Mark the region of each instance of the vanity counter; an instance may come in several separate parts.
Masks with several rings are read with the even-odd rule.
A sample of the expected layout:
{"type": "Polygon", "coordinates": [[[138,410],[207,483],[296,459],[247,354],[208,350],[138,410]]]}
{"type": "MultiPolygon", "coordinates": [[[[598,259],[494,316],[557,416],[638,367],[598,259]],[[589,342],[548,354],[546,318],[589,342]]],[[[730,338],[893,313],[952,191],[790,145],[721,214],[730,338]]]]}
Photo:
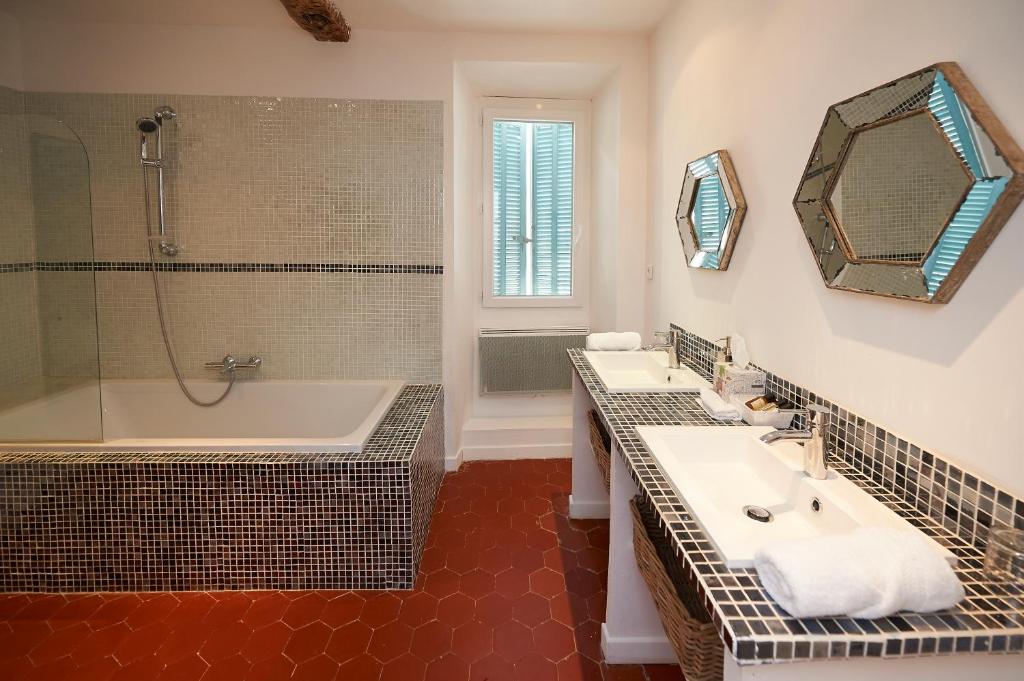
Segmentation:
{"type": "Polygon", "coordinates": [[[960,653],[1024,653],[1024,585],[987,579],[981,570],[983,553],[970,542],[944,529],[936,521],[845,461],[832,461],[834,468],[951,550],[959,557],[957,571],[968,597],[954,610],[928,614],[907,613],[871,620],[844,618],[797,619],[790,616],[767,595],[754,568],[728,569],[659,468],[635,430],[638,425],[730,425],[712,420],[699,403],[699,397],[685,394],[607,393],[580,350],[569,350],[574,369],[612,437],[613,449],[620,453],[637,488],[656,508],[660,525],[669,529],[678,556],[696,583],[721,638],[739,666],[826,659],[870,659],[933,656],[960,653]]]}

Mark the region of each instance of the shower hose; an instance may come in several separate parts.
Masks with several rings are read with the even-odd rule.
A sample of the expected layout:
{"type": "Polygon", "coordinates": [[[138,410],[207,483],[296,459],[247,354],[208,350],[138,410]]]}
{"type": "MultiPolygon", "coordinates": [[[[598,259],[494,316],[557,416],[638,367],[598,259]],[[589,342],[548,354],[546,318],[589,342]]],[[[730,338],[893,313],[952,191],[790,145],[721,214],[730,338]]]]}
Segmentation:
{"type": "Polygon", "coordinates": [[[151,200],[147,167],[142,165],[144,191],[147,246],[160,328],[166,352],[179,388],[188,400],[199,407],[212,407],[222,402],[232,390],[235,380],[234,371],[228,371],[228,385],[220,396],[211,401],[204,401],[199,399],[189,390],[184,381],[173,350],[169,335],[164,309],[162,292],[158,272],[153,244],[151,208],[151,200]]]}

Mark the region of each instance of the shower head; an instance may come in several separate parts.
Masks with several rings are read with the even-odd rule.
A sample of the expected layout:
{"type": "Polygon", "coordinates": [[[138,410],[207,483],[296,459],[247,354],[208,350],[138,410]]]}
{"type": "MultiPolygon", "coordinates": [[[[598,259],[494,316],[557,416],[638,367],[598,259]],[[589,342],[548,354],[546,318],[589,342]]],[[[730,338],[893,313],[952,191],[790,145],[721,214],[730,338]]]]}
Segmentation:
{"type": "Polygon", "coordinates": [[[138,130],[144,134],[152,133],[157,131],[159,127],[158,122],[152,118],[139,118],[136,123],[138,130]]]}

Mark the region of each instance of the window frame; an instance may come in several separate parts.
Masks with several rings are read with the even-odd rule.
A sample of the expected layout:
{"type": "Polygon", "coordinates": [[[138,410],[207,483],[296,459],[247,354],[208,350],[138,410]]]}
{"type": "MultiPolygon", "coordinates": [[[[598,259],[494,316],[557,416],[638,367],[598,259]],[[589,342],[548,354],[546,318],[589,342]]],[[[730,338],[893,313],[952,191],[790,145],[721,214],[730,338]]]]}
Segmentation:
{"type": "Polygon", "coordinates": [[[568,307],[582,307],[586,304],[589,282],[588,238],[590,193],[590,102],[580,100],[486,98],[482,109],[481,122],[483,193],[481,211],[481,232],[483,239],[482,306],[495,308],[510,307],[533,308],[568,307]],[[494,207],[493,128],[495,120],[568,122],[573,124],[573,233],[571,295],[565,296],[522,295],[512,296],[493,295],[493,219],[494,207]]]}

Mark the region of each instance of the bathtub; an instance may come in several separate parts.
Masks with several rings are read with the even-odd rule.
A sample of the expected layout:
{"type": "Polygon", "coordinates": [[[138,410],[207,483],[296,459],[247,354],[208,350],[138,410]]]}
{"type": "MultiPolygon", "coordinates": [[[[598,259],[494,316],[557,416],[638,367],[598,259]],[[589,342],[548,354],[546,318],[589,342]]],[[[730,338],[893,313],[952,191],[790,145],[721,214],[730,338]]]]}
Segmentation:
{"type": "MultiPolygon", "coordinates": [[[[94,383],[76,387],[0,412],[0,451],[16,450],[94,452],[293,452],[360,453],[362,447],[404,386],[402,381],[239,381],[222,404],[209,408],[196,407],[185,398],[173,380],[103,380],[98,394],[94,383]],[[102,410],[102,431],[96,414],[102,410]]],[[[196,380],[187,383],[199,399],[209,399],[220,394],[225,384],[221,382],[196,380]]]]}

